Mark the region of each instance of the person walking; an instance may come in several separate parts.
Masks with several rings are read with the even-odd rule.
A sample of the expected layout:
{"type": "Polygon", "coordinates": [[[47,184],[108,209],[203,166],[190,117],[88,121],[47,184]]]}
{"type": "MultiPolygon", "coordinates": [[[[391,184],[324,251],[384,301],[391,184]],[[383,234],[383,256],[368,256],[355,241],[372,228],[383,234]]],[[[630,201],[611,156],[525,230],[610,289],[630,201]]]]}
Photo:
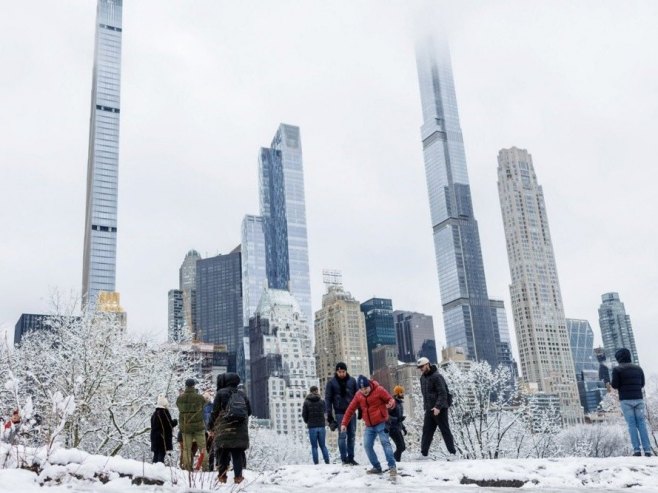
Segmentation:
{"type": "Polygon", "coordinates": [[[159,462],[164,463],[164,459],[167,451],[173,450],[173,429],[178,423],[177,419],[172,419],[171,415],[168,409],[169,405],[168,401],[164,395],[158,395],[155,410],[151,417],[151,430],[150,434],[151,446],[151,450],[154,454],[152,459],[154,464],[159,462]]]}
{"type": "Polygon", "coordinates": [[[318,445],[322,453],[325,464],[329,464],[330,460],[329,453],[325,444],[326,433],[325,424],[325,405],[320,396],[319,390],[317,386],[311,386],[310,391],[304,402],[302,410],[302,418],[307,425],[313,462],[316,466],[319,462],[318,451],[318,445]]]}
{"type": "Polygon", "coordinates": [[[389,411],[389,416],[388,429],[390,438],[395,443],[396,447],[394,454],[395,462],[400,462],[402,454],[406,448],[406,446],[403,434],[406,435],[407,431],[403,421],[405,420],[403,403],[405,388],[399,385],[396,385],[393,390],[393,397],[396,403],[395,407],[389,411]]]}
{"type": "Polygon", "coordinates": [[[235,373],[226,373],[217,376],[217,387],[210,422],[217,460],[218,478],[219,483],[226,483],[229,466],[232,460],[234,473],[234,481],[237,485],[245,479],[242,474],[244,464],[245,450],[249,448],[248,418],[251,414],[250,402],[244,393],[237,388],[240,381],[239,375],[235,373]]]}
{"type": "Polygon", "coordinates": [[[424,418],[421,442],[421,455],[427,458],[437,425],[440,431],[448,451],[451,455],[450,460],[456,459],[456,452],[453,436],[450,429],[448,412],[449,408],[448,391],[444,377],[440,374],[436,365],[431,364],[428,358],[422,356],[417,362],[417,367],[421,372],[420,380],[424,411],[424,418]]]}
{"type": "Polygon", "coordinates": [[[634,451],[633,456],[642,456],[640,444],[646,457],[653,455],[646,423],[646,410],[642,390],[645,384],[644,372],[640,366],[632,363],[630,351],[626,348],[616,350],[615,357],[619,365],[612,369],[611,387],[618,390],[621,410],[628,426],[632,446],[634,451]]]}
{"type": "Polygon", "coordinates": [[[336,364],[334,377],[327,382],[325,393],[325,404],[327,415],[327,420],[331,431],[338,429],[339,432],[338,443],[342,464],[347,465],[359,465],[354,459],[354,449],[356,429],[356,415],[351,419],[346,427],[346,431],[341,431],[340,426],[346,410],[357,393],[357,387],[356,380],[348,374],[346,363],[340,362],[336,364]]]}
{"type": "Polygon", "coordinates": [[[391,478],[397,476],[397,470],[394,455],[386,429],[386,423],[389,417],[388,410],[395,407],[395,401],[387,391],[374,380],[371,380],[360,374],[356,382],[359,390],[346,410],[341,423],[341,432],[345,432],[356,410],[360,408],[366,427],[364,433],[364,449],[373,467],[366,472],[370,474],[382,474],[382,468],[374,449],[375,438],[379,438],[384,451],[391,478]]]}
{"type": "Polygon", "coordinates": [[[182,435],[183,453],[183,469],[191,471],[194,465],[194,453],[192,449],[194,441],[201,455],[202,467],[204,471],[208,471],[208,457],[205,451],[206,446],[205,429],[203,418],[203,409],[205,401],[202,395],[200,395],[195,387],[196,381],[190,378],[186,380],[184,392],[177,399],[176,404],[179,410],[180,426],[180,430],[182,435]]]}

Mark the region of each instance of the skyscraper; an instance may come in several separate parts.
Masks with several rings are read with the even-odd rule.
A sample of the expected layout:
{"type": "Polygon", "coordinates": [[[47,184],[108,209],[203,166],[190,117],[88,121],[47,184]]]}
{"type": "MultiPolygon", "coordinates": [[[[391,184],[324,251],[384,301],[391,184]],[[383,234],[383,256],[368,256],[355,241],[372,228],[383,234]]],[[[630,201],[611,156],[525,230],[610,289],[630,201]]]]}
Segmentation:
{"type": "Polygon", "coordinates": [[[179,288],[182,293],[182,310],[184,323],[194,338],[199,340],[199,334],[197,333],[196,320],[196,288],[197,262],[202,259],[201,255],[195,250],[191,249],[187,253],[179,270],[179,288]]]}
{"type": "Polygon", "coordinates": [[[539,391],[559,396],[563,423],[573,423],[582,421],[582,410],[576,385],[575,371],[566,324],[556,265],[542,188],[537,181],[531,156],[526,150],[513,148],[501,150],[498,155],[498,186],[512,282],[510,289],[522,374],[527,383],[536,383],[539,391]]]}
{"type": "Polygon", "coordinates": [[[117,209],[119,145],[122,14],[122,0],[98,0],[96,21],[94,62],[92,84],[90,128],[88,160],[82,291],[83,306],[95,305],[99,292],[115,292],[116,265],[117,209]]]}
{"type": "Polygon", "coordinates": [[[403,362],[414,363],[421,357],[427,357],[432,363],[438,363],[433,322],[432,316],[414,312],[397,310],[393,312],[396,335],[398,354],[397,358],[403,362]],[[433,341],[435,344],[428,344],[428,341],[433,341]]]}
{"type": "Polygon", "coordinates": [[[599,320],[606,357],[608,364],[612,367],[617,365],[614,355],[617,350],[621,348],[627,348],[631,352],[632,362],[639,365],[639,360],[630,317],[626,312],[624,304],[620,300],[619,294],[615,292],[602,294],[602,302],[599,308],[599,320]]]}
{"type": "Polygon", "coordinates": [[[430,41],[417,48],[417,62],[423,118],[421,133],[436,257],[443,309],[443,317],[447,345],[453,347],[463,347],[469,359],[486,361],[495,367],[498,363],[499,337],[492,323],[477,222],[474,216],[463,141],[460,125],[449,51],[447,43],[430,41]]]}
{"type": "Polygon", "coordinates": [[[495,300],[490,300],[491,314],[492,321],[499,337],[498,360],[500,365],[507,366],[510,370],[515,379],[518,375],[518,368],[513,356],[510,336],[507,318],[503,300],[495,300]]]}
{"type": "Polygon", "coordinates": [[[181,329],[185,326],[183,311],[183,292],[177,289],[173,289],[168,291],[168,340],[171,342],[176,342],[181,340],[183,334],[181,329]]]}
{"type": "Polygon", "coordinates": [[[265,243],[263,228],[263,217],[251,215],[246,215],[242,222],[241,241],[242,263],[243,301],[243,322],[245,327],[249,327],[249,320],[254,314],[258,306],[259,301],[263,291],[268,285],[267,281],[265,243]]]}
{"type": "Polygon", "coordinates": [[[373,298],[366,301],[361,304],[361,310],[364,314],[365,319],[366,335],[370,373],[373,373],[373,349],[381,345],[396,346],[396,336],[393,316],[392,299],[373,298]]]}
{"type": "Polygon", "coordinates": [[[593,347],[594,338],[594,334],[588,321],[580,319],[574,319],[566,318],[566,324],[570,339],[570,344],[575,368],[577,384],[581,403],[586,414],[596,411],[598,405],[607,392],[604,381],[599,378],[599,363],[593,347]]]}

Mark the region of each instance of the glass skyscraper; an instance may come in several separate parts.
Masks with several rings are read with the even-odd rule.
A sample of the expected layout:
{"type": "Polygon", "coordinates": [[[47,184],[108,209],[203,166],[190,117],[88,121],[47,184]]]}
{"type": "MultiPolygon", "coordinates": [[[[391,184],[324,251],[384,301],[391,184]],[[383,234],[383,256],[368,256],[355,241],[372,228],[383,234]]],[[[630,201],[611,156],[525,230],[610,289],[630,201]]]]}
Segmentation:
{"type": "Polygon", "coordinates": [[[572,319],[566,318],[566,325],[570,340],[570,345],[574,362],[575,371],[578,379],[583,370],[592,370],[598,372],[599,364],[596,356],[594,352],[594,334],[588,321],[579,319],[572,319]]]}
{"type": "Polygon", "coordinates": [[[119,149],[120,91],[122,22],[122,0],[98,0],[97,8],[94,61],[92,87],[89,147],[87,176],[86,209],[82,288],[83,306],[95,305],[99,292],[115,292],[116,262],[118,171],[119,149]]]}
{"type": "Polygon", "coordinates": [[[392,346],[397,348],[396,334],[391,299],[373,298],[362,303],[360,308],[364,315],[365,319],[366,337],[370,372],[372,373],[374,368],[373,351],[377,346],[392,346]]]}
{"type": "Polygon", "coordinates": [[[632,362],[639,365],[638,354],[631,322],[630,317],[626,312],[624,304],[620,300],[619,294],[615,292],[602,294],[602,302],[599,308],[599,320],[606,357],[608,364],[612,367],[618,365],[614,356],[616,351],[621,348],[626,348],[631,352],[632,362]]]}
{"type": "Polygon", "coordinates": [[[249,327],[249,320],[255,313],[264,290],[268,286],[267,282],[265,240],[263,228],[263,217],[246,214],[242,222],[241,240],[242,262],[243,304],[243,327],[249,327]]]}
{"type": "Polygon", "coordinates": [[[485,277],[477,222],[474,217],[462,135],[460,125],[448,43],[429,40],[417,48],[417,62],[423,118],[421,133],[436,257],[443,309],[443,317],[447,346],[464,348],[469,359],[487,361],[494,367],[498,365],[499,336],[493,324],[485,277]]]}
{"type": "Polygon", "coordinates": [[[421,357],[427,357],[432,363],[438,363],[433,322],[433,316],[415,312],[397,310],[393,312],[398,352],[397,357],[401,362],[414,363],[421,357]]]}

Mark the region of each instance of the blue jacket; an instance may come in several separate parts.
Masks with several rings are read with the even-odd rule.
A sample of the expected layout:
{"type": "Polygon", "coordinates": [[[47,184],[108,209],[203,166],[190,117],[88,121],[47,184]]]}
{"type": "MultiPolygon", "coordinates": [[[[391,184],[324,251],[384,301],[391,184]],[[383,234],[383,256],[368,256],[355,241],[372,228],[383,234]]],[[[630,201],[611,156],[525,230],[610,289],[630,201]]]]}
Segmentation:
{"type": "Polygon", "coordinates": [[[334,414],[344,414],[357,391],[357,384],[354,378],[347,374],[344,380],[344,391],[342,391],[341,383],[336,375],[330,380],[327,383],[325,391],[325,404],[327,416],[329,422],[334,421],[334,414]]]}

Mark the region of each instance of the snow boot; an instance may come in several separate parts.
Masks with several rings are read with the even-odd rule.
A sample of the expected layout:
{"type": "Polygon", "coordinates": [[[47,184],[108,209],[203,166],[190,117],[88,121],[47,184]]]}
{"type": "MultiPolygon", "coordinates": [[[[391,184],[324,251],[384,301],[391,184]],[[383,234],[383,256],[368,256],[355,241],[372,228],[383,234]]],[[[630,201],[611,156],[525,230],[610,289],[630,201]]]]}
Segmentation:
{"type": "Polygon", "coordinates": [[[372,468],[367,470],[366,473],[369,474],[382,474],[382,472],[383,472],[381,468],[372,467],[372,468]]]}
{"type": "Polygon", "coordinates": [[[245,480],[243,476],[236,476],[234,479],[235,484],[238,484],[245,480]]]}
{"type": "Polygon", "coordinates": [[[389,474],[391,478],[395,478],[397,475],[397,469],[394,467],[393,467],[389,469],[389,474]]]}

